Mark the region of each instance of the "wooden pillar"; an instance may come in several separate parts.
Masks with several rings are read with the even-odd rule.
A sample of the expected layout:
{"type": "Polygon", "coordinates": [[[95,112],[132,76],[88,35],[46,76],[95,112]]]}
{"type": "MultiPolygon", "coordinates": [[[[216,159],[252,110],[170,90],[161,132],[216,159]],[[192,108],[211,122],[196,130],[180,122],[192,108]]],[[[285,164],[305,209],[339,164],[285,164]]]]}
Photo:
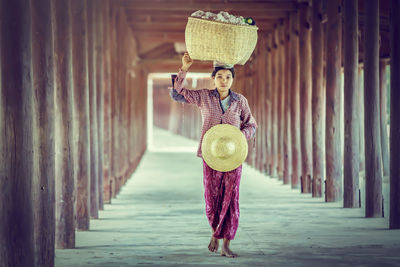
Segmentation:
{"type": "Polygon", "coordinates": [[[365,152],[364,131],[364,92],[362,74],[362,64],[358,64],[358,89],[359,95],[358,95],[359,117],[359,148],[360,172],[364,178],[365,170],[365,152]]]}
{"type": "Polygon", "coordinates": [[[111,115],[111,129],[112,127],[111,136],[111,177],[112,181],[111,186],[112,197],[116,196],[118,188],[118,172],[120,168],[119,153],[119,105],[120,107],[118,89],[119,91],[118,76],[118,54],[116,53],[118,45],[117,36],[117,19],[116,12],[115,8],[110,6],[111,12],[110,22],[109,29],[110,27],[111,42],[110,46],[111,54],[111,115]]]}
{"type": "Polygon", "coordinates": [[[96,10],[97,4],[92,1],[94,0],[88,0],[87,16],[88,32],[88,68],[89,90],[89,112],[90,120],[89,118],[90,128],[90,217],[96,219],[98,218],[99,202],[98,173],[98,141],[97,106],[97,81],[96,77],[97,63],[95,49],[96,51],[96,46],[95,41],[97,34],[95,29],[97,24],[96,17],[97,17],[96,10]]]}
{"type": "Polygon", "coordinates": [[[104,87],[105,89],[104,81],[104,77],[105,69],[103,59],[104,54],[103,37],[103,30],[104,8],[104,2],[102,2],[96,5],[96,11],[98,15],[96,26],[95,44],[96,44],[95,50],[96,52],[96,84],[97,90],[96,94],[97,98],[96,101],[97,111],[98,139],[98,149],[97,153],[98,163],[98,192],[99,196],[98,200],[99,204],[99,209],[102,210],[104,209],[104,203],[103,180],[104,182],[103,167],[104,163],[103,156],[104,127],[104,87]]]}
{"type": "Polygon", "coordinates": [[[301,66],[300,69],[300,120],[301,142],[301,150],[302,168],[300,182],[301,180],[301,193],[311,193],[312,162],[312,106],[311,102],[312,98],[311,92],[312,88],[311,60],[312,56],[311,51],[311,23],[309,13],[309,4],[307,2],[300,4],[299,27],[300,31],[299,40],[299,49],[301,66]]]}
{"type": "Polygon", "coordinates": [[[30,266],[35,262],[34,239],[34,207],[32,201],[32,189],[33,175],[37,173],[34,161],[34,135],[33,98],[34,98],[31,67],[32,60],[31,47],[32,42],[31,1],[25,0],[16,0],[14,1],[0,1],[0,106],[0,186],[1,190],[0,199],[0,266],[30,266]]]}
{"type": "Polygon", "coordinates": [[[284,112],[285,87],[285,79],[286,81],[285,72],[285,52],[284,23],[282,18],[278,29],[279,39],[279,47],[278,51],[279,55],[278,66],[278,97],[278,171],[279,179],[283,181],[284,163],[284,125],[285,121],[284,112]]]}
{"type": "Polygon", "coordinates": [[[322,12],[322,0],[313,1],[312,30],[312,146],[313,152],[312,156],[313,160],[312,191],[312,197],[322,197],[322,181],[324,180],[323,143],[323,102],[324,98],[323,96],[324,92],[323,81],[323,35],[322,12]]]}
{"type": "Polygon", "coordinates": [[[277,29],[275,28],[272,39],[271,65],[271,77],[272,81],[271,92],[271,103],[272,101],[271,110],[271,169],[271,177],[277,177],[278,173],[277,174],[278,166],[278,120],[278,92],[277,88],[278,81],[277,77],[278,67],[278,55],[277,36],[276,38],[277,33],[277,29]]]}
{"type": "Polygon", "coordinates": [[[388,146],[387,123],[387,119],[386,115],[387,111],[387,96],[386,92],[387,90],[386,73],[387,59],[381,59],[379,65],[379,74],[380,94],[379,98],[380,100],[380,122],[381,144],[381,152],[383,172],[384,177],[389,175],[389,150],[388,146]]]}
{"type": "Polygon", "coordinates": [[[328,202],[338,201],[342,199],[342,162],[341,153],[340,130],[340,106],[341,92],[340,88],[341,60],[341,38],[342,34],[341,27],[341,11],[340,0],[331,0],[327,2],[327,15],[328,19],[327,24],[327,41],[326,84],[326,170],[326,195],[325,200],[328,202]]]}
{"type": "Polygon", "coordinates": [[[292,16],[290,28],[291,28],[290,39],[290,63],[291,61],[290,69],[291,77],[290,75],[291,98],[291,131],[292,153],[292,171],[291,184],[292,188],[299,188],[299,183],[301,172],[301,165],[300,142],[300,96],[299,71],[300,73],[299,64],[299,41],[298,18],[298,14],[294,13],[292,16]]]}
{"type": "Polygon", "coordinates": [[[365,50],[364,57],[364,97],[365,131],[365,168],[366,182],[365,217],[382,217],[382,182],[381,149],[380,130],[379,103],[379,2],[376,0],[365,0],[365,39],[364,46],[365,50]]]}
{"type": "Polygon", "coordinates": [[[290,117],[291,105],[290,80],[291,78],[290,67],[290,21],[291,17],[289,16],[285,19],[284,24],[285,54],[285,66],[283,71],[285,72],[284,87],[285,94],[284,103],[284,125],[283,129],[284,143],[284,161],[283,180],[283,184],[290,184],[290,181],[292,173],[292,163],[291,161],[292,157],[290,127],[290,117]]]}
{"type": "Polygon", "coordinates": [[[271,111],[272,101],[272,37],[270,33],[267,38],[267,44],[266,67],[266,96],[265,94],[266,102],[266,119],[265,117],[266,123],[266,151],[267,163],[266,161],[267,166],[266,171],[268,175],[272,175],[272,118],[271,111]]]}
{"type": "Polygon", "coordinates": [[[112,71],[110,48],[111,33],[110,26],[110,14],[109,1],[107,0],[103,0],[104,7],[103,14],[104,18],[103,29],[103,38],[102,40],[104,49],[103,53],[104,79],[103,95],[104,101],[103,116],[104,124],[103,149],[100,154],[104,154],[103,161],[103,202],[108,204],[111,203],[111,199],[112,195],[111,193],[112,171],[111,166],[112,168],[112,146],[112,129],[111,110],[112,106],[111,99],[111,69],[112,71]]]}
{"type": "Polygon", "coordinates": [[[71,1],[72,23],[72,47],[73,69],[74,90],[75,118],[77,121],[77,157],[76,161],[77,175],[76,216],[77,225],[76,226],[78,230],[89,230],[90,212],[90,142],[89,133],[90,129],[89,122],[89,96],[88,73],[88,67],[87,16],[87,2],[85,0],[81,1],[71,1]]]}
{"type": "Polygon", "coordinates": [[[390,111],[390,212],[389,225],[390,229],[400,229],[400,149],[400,118],[398,114],[400,114],[400,49],[399,45],[400,41],[400,0],[391,0],[390,4],[391,8],[390,21],[390,40],[391,52],[390,75],[391,93],[390,100],[391,98],[390,111]]]}
{"type": "Polygon", "coordinates": [[[355,208],[359,207],[359,128],[358,105],[358,92],[359,88],[358,83],[358,0],[352,1],[344,1],[344,23],[347,27],[344,27],[344,118],[345,122],[344,145],[344,187],[343,202],[344,208],[355,208]]]}
{"type": "Polygon", "coordinates": [[[35,260],[34,266],[54,266],[55,248],[55,151],[54,101],[53,44],[51,0],[39,0],[32,2],[32,37],[32,64],[33,90],[34,94],[33,103],[33,114],[30,116],[36,116],[34,126],[34,133],[36,134],[34,150],[38,151],[33,162],[37,167],[37,175],[34,175],[32,188],[33,192],[34,218],[35,260]]]}
{"type": "Polygon", "coordinates": [[[74,172],[73,133],[73,90],[72,75],[71,16],[70,1],[55,1],[53,6],[54,22],[54,47],[55,61],[54,61],[56,101],[56,123],[58,130],[56,137],[56,154],[61,156],[56,158],[57,162],[56,167],[57,171],[56,180],[56,248],[75,248],[75,230],[74,207],[75,189],[74,172]]]}

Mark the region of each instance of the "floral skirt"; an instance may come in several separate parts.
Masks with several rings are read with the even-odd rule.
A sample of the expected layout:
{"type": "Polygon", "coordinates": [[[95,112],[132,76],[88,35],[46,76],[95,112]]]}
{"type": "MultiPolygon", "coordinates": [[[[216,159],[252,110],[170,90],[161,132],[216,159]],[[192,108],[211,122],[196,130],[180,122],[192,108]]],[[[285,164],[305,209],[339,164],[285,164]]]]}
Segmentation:
{"type": "Polygon", "coordinates": [[[239,208],[239,188],[242,170],[242,165],[234,170],[227,172],[219,172],[209,167],[203,160],[203,180],[205,192],[206,215],[210,225],[214,231],[214,237],[221,239],[221,238],[225,238],[229,240],[233,240],[235,236],[238,226],[240,213],[239,208]]]}

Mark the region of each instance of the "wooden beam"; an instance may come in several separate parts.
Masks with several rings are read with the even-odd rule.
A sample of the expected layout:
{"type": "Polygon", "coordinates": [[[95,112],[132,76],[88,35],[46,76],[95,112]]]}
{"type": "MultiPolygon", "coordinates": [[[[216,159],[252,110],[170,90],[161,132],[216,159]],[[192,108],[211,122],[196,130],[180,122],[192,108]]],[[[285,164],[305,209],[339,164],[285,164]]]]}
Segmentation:
{"type": "Polygon", "coordinates": [[[365,49],[364,68],[364,90],[365,140],[366,182],[365,195],[365,217],[382,217],[382,179],[381,150],[380,129],[379,106],[379,15],[379,10],[378,1],[374,0],[366,0],[365,11],[366,15],[365,26],[365,36],[364,45],[365,49]]]}
{"type": "MultiPolygon", "coordinates": [[[[167,20],[171,19],[173,21],[187,21],[187,19],[192,13],[196,11],[194,9],[190,11],[175,10],[171,7],[170,10],[159,10],[155,9],[151,10],[139,10],[127,8],[125,10],[128,19],[144,17],[144,21],[150,22],[153,21],[157,21],[162,19],[167,20]],[[174,10],[171,13],[171,9],[174,10]],[[154,18],[157,17],[157,19],[154,18]]],[[[238,15],[245,17],[251,17],[255,19],[257,23],[264,20],[278,20],[283,18],[288,15],[288,11],[259,10],[252,10],[242,9],[244,10],[231,11],[231,14],[238,15]]],[[[214,11],[214,13],[218,13],[218,11],[214,11]]]]}
{"type": "Polygon", "coordinates": [[[327,49],[326,53],[327,57],[326,66],[326,136],[326,193],[325,202],[334,202],[342,199],[342,161],[341,152],[340,119],[340,107],[341,95],[340,84],[341,79],[340,75],[341,71],[341,41],[342,29],[340,0],[331,0],[327,2],[327,13],[328,17],[327,26],[327,49]]]}
{"type": "Polygon", "coordinates": [[[358,13],[357,7],[358,0],[352,1],[344,1],[344,23],[346,26],[344,29],[344,88],[344,159],[344,183],[343,208],[359,208],[359,128],[358,105],[358,45],[358,13]]]}
{"type": "Polygon", "coordinates": [[[324,181],[324,167],[323,156],[324,158],[323,149],[323,102],[324,98],[323,71],[323,35],[322,12],[322,0],[313,0],[312,31],[312,123],[313,161],[312,188],[312,197],[322,197],[322,181],[324,181]]]}
{"type": "Polygon", "coordinates": [[[115,6],[137,10],[158,10],[171,11],[171,10],[193,12],[198,10],[217,11],[223,10],[235,14],[234,12],[239,10],[258,11],[267,11],[271,12],[278,11],[284,11],[288,12],[296,10],[296,3],[290,2],[265,2],[263,3],[257,2],[249,4],[250,3],[237,2],[232,2],[228,4],[223,1],[213,3],[202,1],[196,1],[192,3],[188,4],[184,4],[180,1],[174,3],[174,1],[162,2],[158,1],[144,0],[127,1],[123,0],[114,0],[113,3],[115,6]]]}
{"type": "Polygon", "coordinates": [[[390,106],[391,110],[390,121],[390,195],[390,208],[389,229],[400,229],[400,149],[400,116],[397,114],[400,114],[400,49],[399,45],[400,41],[400,0],[390,0],[391,10],[390,25],[391,31],[390,38],[391,50],[390,76],[391,92],[391,102],[390,106]]]}

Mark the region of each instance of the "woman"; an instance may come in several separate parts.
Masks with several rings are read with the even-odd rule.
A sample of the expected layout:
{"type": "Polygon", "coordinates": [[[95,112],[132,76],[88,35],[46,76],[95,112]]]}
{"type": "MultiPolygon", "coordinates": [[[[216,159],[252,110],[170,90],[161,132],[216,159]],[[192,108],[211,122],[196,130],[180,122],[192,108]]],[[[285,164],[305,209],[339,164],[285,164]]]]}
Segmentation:
{"type": "MultiPolygon", "coordinates": [[[[234,79],[235,74],[233,66],[222,65],[214,64],[214,69],[211,75],[217,88],[213,90],[204,89],[200,90],[190,90],[183,88],[183,84],[186,74],[193,62],[188,53],[185,53],[182,59],[182,65],[174,82],[174,87],[171,93],[173,99],[180,102],[184,102],[197,105],[201,112],[203,120],[202,133],[197,155],[202,158],[201,150],[201,146],[204,134],[212,127],[218,124],[224,123],[233,125],[239,128],[248,140],[254,137],[257,125],[251,114],[247,99],[242,95],[234,92],[230,89],[234,79]]],[[[219,239],[223,239],[223,245],[221,251],[221,256],[234,257],[238,256],[229,249],[230,241],[234,239],[238,227],[239,213],[239,188],[242,166],[228,172],[220,172],[212,169],[203,161],[203,180],[205,192],[206,212],[207,217],[212,230],[212,236],[208,247],[211,252],[217,252],[219,244],[219,239]]]]}

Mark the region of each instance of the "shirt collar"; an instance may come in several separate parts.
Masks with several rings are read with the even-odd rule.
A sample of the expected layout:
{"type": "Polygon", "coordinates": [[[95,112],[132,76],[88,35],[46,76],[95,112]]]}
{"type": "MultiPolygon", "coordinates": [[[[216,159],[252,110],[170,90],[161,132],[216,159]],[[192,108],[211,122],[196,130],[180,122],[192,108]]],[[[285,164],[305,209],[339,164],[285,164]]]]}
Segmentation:
{"type": "MultiPolygon", "coordinates": [[[[239,98],[238,94],[237,94],[230,89],[229,90],[229,94],[231,98],[231,101],[238,101],[239,99],[239,98]]],[[[212,90],[211,94],[216,97],[219,98],[220,98],[219,92],[218,92],[217,88],[213,90],[212,90]]]]}

